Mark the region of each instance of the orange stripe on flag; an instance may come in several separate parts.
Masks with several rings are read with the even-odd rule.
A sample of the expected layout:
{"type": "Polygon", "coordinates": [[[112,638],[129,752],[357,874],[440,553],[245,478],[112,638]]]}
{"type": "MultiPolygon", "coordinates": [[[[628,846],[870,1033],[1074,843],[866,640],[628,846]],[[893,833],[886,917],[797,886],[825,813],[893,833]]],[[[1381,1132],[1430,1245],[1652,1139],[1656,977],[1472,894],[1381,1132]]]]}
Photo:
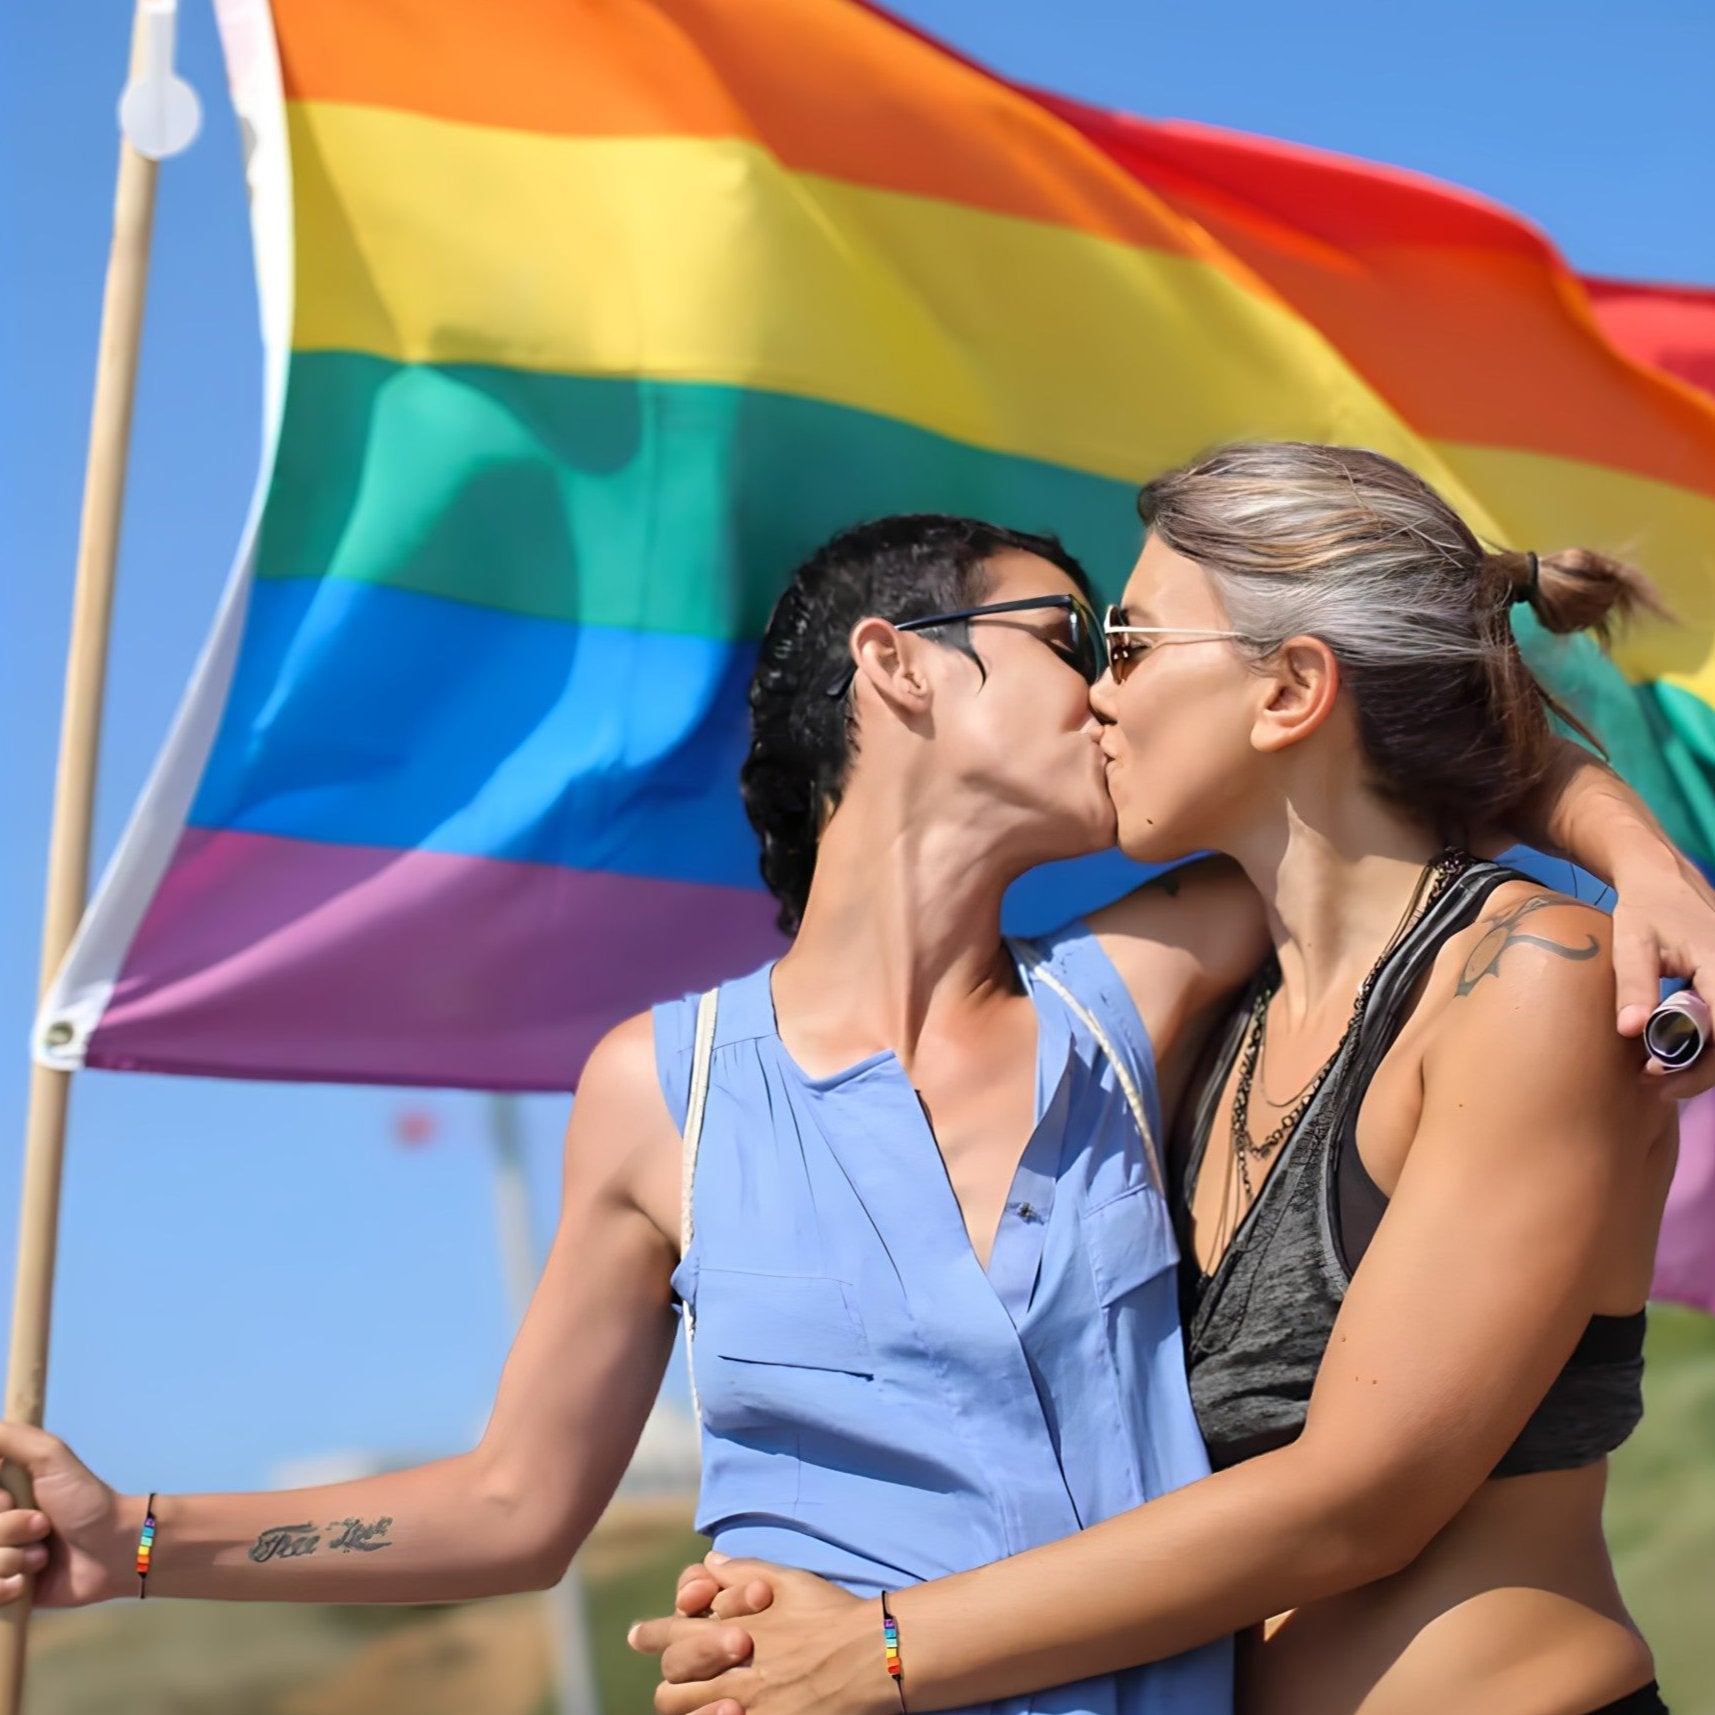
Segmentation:
{"type": "Polygon", "coordinates": [[[673,136],[759,140],[789,169],[945,200],[1173,252],[1201,249],[1150,194],[1032,97],[846,0],[676,0],[656,6],[632,0],[502,0],[423,7],[354,7],[345,0],[273,0],[287,99],[391,108],[432,118],[560,136],[673,136]],[[791,55],[793,76],[782,77],[782,52],[791,55]]]}

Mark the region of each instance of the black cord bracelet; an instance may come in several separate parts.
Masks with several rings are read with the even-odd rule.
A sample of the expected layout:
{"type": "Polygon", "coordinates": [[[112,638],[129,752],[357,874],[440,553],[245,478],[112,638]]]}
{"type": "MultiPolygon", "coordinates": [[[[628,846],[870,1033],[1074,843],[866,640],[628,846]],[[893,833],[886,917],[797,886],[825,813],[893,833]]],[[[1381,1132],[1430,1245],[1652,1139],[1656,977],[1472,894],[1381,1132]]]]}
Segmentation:
{"type": "Polygon", "coordinates": [[[145,1516],[139,1539],[136,1562],[136,1570],[139,1577],[139,1599],[146,1598],[146,1580],[149,1572],[156,1531],[156,1521],[154,1513],[156,1494],[151,1492],[148,1499],[145,1516]]]}
{"type": "Polygon", "coordinates": [[[904,1689],[904,1673],[900,1655],[897,1623],[888,1606],[888,1594],[884,1591],[879,1598],[883,1620],[885,1659],[886,1669],[893,1681],[899,1700],[901,1715],[906,1715],[906,1703],[904,1689]]]}

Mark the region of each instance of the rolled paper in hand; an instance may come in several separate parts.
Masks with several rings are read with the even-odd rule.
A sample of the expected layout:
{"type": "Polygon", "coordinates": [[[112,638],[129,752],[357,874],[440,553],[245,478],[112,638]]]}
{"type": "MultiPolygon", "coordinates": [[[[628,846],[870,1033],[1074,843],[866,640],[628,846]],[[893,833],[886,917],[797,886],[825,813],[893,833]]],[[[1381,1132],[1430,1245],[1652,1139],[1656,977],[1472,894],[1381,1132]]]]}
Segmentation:
{"type": "Polygon", "coordinates": [[[1644,1030],[1644,1043],[1655,1059],[1667,1070],[1678,1071],[1689,1067],[1703,1052],[1711,1036],[1711,1014],[1707,1005],[1693,990],[1682,990],[1671,995],[1660,1004],[1650,1016],[1644,1030]]]}

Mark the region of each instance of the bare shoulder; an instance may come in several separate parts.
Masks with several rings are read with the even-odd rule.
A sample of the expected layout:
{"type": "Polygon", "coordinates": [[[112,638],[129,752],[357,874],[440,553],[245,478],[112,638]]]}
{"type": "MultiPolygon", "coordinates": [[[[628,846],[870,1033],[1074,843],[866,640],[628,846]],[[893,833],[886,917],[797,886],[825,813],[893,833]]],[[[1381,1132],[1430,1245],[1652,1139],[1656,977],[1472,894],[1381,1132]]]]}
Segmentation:
{"type": "Polygon", "coordinates": [[[1449,940],[1441,955],[1442,966],[1458,965],[1455,987],[1458,997],[1529,993],[1534,1000],[1557,996],[1564,1007],[1588,1010],[1598,998],[1605,1009],[1613,993],[1611,920],[1605,912],[1530,881],[1503,884],[1490,896],[1476,922],[1449,940]]]}
{"type": "Polygon", "coordinates": [[[645,1011],[611,1029],[592,1050],[579,1082],[566,1135],[564,1168],[567,1186],[580,1185],[591,1193],[634,1204],[659,1223],[676,1207],[681,1138],[665,1101],[658,1078],[652,1016],[645,1011]]]}
{"type": "Polygon", "coordinates": [[[1491,1250],[1541,1262],[1555,1254],[1579,1268],[1594,1293],[1590,1308],[1618,1314],[1635,1306],[1647,1285],[1654,1235],[1674,1158],[1677,1116],[1643,1077],[1644,1050],[1617,1032],[1611,922],[1605,913],[1540,886],[1508,883],[1489,898],[1478,920],[1442,947],[1424,1002],[1420,1104],[1395,1202],[1433,1214],[1439,1186],[1443,1216],[1456,1215],[1467,1244],[1487,1230],[1491,1250]]]}
{"type": "Polygon", "coordinates": [[[1643,1058],[1636,1044],[1620,1037],[1615,1026],[1612,925],[1607,913],[1532,882],[1505,883],[1490,897],[1477,921],[1448,941],[1437,958],[1435,979],[1442,1003],[1435,1033],[1438,1048],[1453,1050],[1491,1076],[1505,1066],[1508,1078],[1528,1080],[1551,1068],[1559,1086],[1589,1091],[1598,1084],[1632,1096],[1643,1058]]]}
{"type": "Polygon", "coordinates": [[[645,1012],[632,1016],[608,1031],[591,1051],[577,1086],[578,1105],[592,1104],[635,1109],[638,1118],[657,1108],[663,1121],[671,1125],[657,1075],[653,1014],[645,1012]]]}

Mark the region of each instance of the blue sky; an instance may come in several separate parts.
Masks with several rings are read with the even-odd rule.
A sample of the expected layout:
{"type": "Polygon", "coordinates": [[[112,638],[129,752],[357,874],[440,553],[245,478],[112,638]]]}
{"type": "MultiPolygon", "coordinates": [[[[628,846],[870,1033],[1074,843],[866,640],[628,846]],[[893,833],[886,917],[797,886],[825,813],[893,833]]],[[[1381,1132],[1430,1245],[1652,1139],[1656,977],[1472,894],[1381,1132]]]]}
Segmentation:
{"type": "MultiPolygon", "coordinates": [[[[510,1331],[494,1236],[482,1106],[475,1097],[85,1074],[74,1088],[48,1420],[108,1479],[131,1490],[257,1486],[283,1461],[359,1449],[434,1455],[465,1444],[483,1419],[510,1331]],[[391,1134],[399,1110],[428,1106],[442,1123],[430,1147],[405,1151],[391,1134]]],[[[1429,171],[1499,198],[1539,223],[1584,272],[1715,285],[1706,163],[1715,159],[1715,109],[1706,96],[1715,14],[1704,0],[1445,1],[1431,10],[1338,2],[1290,9],[1266,0],[1169,7],[1108,0],[905,0],[904,14],[1004,72],[1117,108],[1225,124],[1429,171]]],[[[6,813],[0,855],[0,1129],[0,1186],[17,1184],[59,695],[116,148],[112,114],[127,57],[128,3],[82,0],[77,5],[0,7],[0,731],[6,813]]],[[[226,574],[252,487],[259,435],[260,377],[246,217],[235,136],[207,0],[186,0],[179,62],[205,101],[205,132],[193,150],[163,169],[116,616],[97,822],[97,861],[110,851],[167,725],[226,574]]],[[[539,1225],[552,1219],[564,1101],[526,1104],[539,1225]]],[[[0,1205],[0,1267],[10,1281],[15,1200],[0,1205]]]]}

